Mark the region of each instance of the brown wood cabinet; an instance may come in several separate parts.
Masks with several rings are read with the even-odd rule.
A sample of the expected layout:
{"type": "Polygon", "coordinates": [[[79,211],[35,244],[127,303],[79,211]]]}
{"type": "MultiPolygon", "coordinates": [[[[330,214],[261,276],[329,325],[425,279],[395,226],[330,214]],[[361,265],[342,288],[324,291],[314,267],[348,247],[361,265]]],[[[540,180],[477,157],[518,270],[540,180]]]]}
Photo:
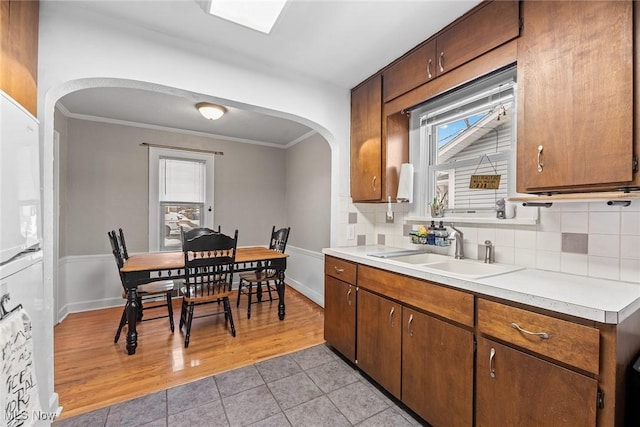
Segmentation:
{"type": "Polygon", "coordinates": [[[477,343],[476,374],[476,427],[509,426],[536,426],[540,427],[575,426],[596,426],[597,380],[548,362],[480,336],[477,343]]]}
{"type": "Polygon", "coordinates": [[[519,36],[519,4],[517,0],[484,2],[395,62],[383,71],[383,101],[386,102],[463,64],[519,36]]]}
{"type": "Polygon", "coordinates": [[[476,409],[478,426],[504,425],[567,426],[595,426],[598,395],[598,381],[591,376],[573,371],[543,359],[550,358],[570,367],[597,375],[600,369],[600,334],[597,328],[572,322],[479,298],[477,302],[477,332],[485,338],[478,338],[478,350],[476,362],[476,409]],[[507,398],[511,399],[509,405],[495,404],[507,398]],[[493,338],[497,339],[507,345],[499,345],[493,338]]]}
{"type": "Polygon", "coordinates": [[[358,293],[357,322],[357,361],[358,367],[399,400],[401,397],[401,356],[402,306],[396,302],[359,288],[358,293]]]}
{"type": "Polygon", "coordinates": [[[472,332],[409,308],[404,307],[403,312],[402,364],[402,401],[421,417],[433,426],[471,426],[473,418],[473,352],[474,340],[472,332]]]}
{"type": "Polygon", "coordinates": [[[325,291],[324,336],[326,341],[349,360],[355,363],[356,357],[356,285],[356,265],[333,257],[325,257],[325,291]]]}
{"type": "MultiPolygon", "coordinates": [[[[382,269],[327,256],[325,264],[326,287],[335,287],[334,276],[357,281],[357,314],[353,334],[357,335],[356,358],[358,367],[433,426],[469,425],[484,426],[508,425],[529,426],[581,426],[620,427],[637,424],[627,405],[629,394],[629,366],[635,362],[640,351],[640,310],[624,313],[618,324],[605,324],[456,289],[382,269]],[[474,338],[478,347],[474,351],[474,338]]],[[[325,299],[325,321],[336,313],[331,307],[346,302],[345,287],[340,297],[325,299]]]]}
{"type": "Polygon", "coordinates": [[[351,95],[351,107],[350,176],[351,196],[354,202],[359,201],[380,201],[382,197],[382,139],[381,135],[382,129],[382,79],[381,75],[376,75],[352,90],[351,95]]]}
{"type": "Polygon", "coordinates": [[[525,1],[522,5],[523,27],[522,36],[518,41],[518,98],[517,191],[525,193],[546,193],[606,190],[640,186],[640,175],[633,172],[634,158],[638,153],[637,135],[633,135],[634,47],[633,1],[611,2],[607,1],[581,2],[547,1],[543,2],[525,1]]]}
{"type": "Polygon", "coordinates": [[[1,0],[0,8],[0,88],[24,107],[33,115],[37,116],[37,69],[38,49],[39,1],[33,1],[1,0]]]}

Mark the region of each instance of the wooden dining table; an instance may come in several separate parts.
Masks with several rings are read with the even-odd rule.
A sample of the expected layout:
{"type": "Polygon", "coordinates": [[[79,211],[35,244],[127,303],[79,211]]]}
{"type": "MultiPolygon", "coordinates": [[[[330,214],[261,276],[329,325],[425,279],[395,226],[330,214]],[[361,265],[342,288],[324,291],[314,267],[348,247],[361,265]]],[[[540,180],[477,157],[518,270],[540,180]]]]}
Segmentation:
{"type": "MultiPolygon", "coordinates": [[[[150,252],[131,255],[125,262],[121,270],[127,291],[126,311],[128,324],[127,341],[126,348],[129,355],[135,354],[137,346],[137,332],[136,327],[138,312],[137,286],[159,280],[172,280],[184,278],[184,252],[150,252]]],[[[234,272],[253,271],[264,268],[276,271],[276,286],[279,299],[278,306],[278,315],[280,320],[284,320],[285,314],[285,290],[284,281],[286,266],[286,260],[289,255],[264,247],[238,247],[236,251],[234,272]]]]}

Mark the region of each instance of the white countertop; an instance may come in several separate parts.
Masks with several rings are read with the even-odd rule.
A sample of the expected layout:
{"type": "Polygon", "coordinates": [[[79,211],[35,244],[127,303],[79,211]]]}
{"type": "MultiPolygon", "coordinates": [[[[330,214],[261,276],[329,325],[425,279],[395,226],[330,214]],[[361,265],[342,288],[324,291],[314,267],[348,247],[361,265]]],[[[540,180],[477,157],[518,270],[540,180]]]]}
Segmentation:
{"type": "Polygon", "coordinates": [[[603,323],[618,324],[640,308],[640,284],[610,280],[532,269],[526,269],[478,279],[461,278],[423,266],[404,263],[388,258],[373,257],[367,254],[403,249],[381,246],[357,246],[347,247],[325,248],[322,253],[362,264],[402,274],[443,284],[456,288],[473,292],[480,295],[486,295],[603,323]]]}

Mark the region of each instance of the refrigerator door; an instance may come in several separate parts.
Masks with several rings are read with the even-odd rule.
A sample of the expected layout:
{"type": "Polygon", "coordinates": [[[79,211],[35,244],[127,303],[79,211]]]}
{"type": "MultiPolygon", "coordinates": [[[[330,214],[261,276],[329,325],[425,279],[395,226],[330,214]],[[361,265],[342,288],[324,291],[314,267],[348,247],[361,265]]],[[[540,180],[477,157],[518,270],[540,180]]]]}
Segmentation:
{"type": "Polygon", "coordinates": [[[48,394],[53,391],[53,345],[52,330],[47,330],[43,326],[50,322],[47,308],[42,296],[43,278],[42,251],[37,251],[19,257],[10,262],[0,266],[0,295],[9,295],[9,300],[5,302],[4,307],[8,312],[20,304],[30,317],[32,327],[33,357],[37,386],[39,394],[40,407],[45,411],[49,408],[48,404],[50,400],[48,394]]]}
{"type": "Polygon", "coordinates": [[[7,262],[20,253],[40,244],[40,205],[39,124],[33,116],[4,92],[0,91],[0,264],[7,262]]]}

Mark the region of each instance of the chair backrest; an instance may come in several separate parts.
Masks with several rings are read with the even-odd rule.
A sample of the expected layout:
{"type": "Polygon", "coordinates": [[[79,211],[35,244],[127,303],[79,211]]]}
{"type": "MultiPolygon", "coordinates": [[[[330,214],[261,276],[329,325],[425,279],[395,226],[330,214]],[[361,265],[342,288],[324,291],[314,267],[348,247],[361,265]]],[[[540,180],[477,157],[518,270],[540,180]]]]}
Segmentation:
{"type": "Polygon", "coordinates": [[[277,251],[283,253],[285,252],[290,230],[290,227],[282,228],[278,230],[275,229],[275,226],[273,226],[271,236],[269,248],[277,251]]]}
{"type": "Polygon", "coordinates": [[[184,243],[186,239],[192,239],[199,236],[204,235],[210,234],[221,233],[221,229],[220,224],[216,230],[204,227],[189,229],[191,230],[185,230],[185,228],[181,226],[180,230],[181,230],[180,236],[181,238],[181,243],[184,250],[184,243]]]}
{"type": "Polygon", "coordinates": [[[121,253],[121,254],[125,260],[129,258],[128,250],[127,250],[123,229],[119,227],[119,234],[118,234],[121,253]]]}
{"type": "Polygon", "coordinates": [[[124,264],[124,259],[122,255],[120,242],[116,233],[114,229],[113,231],[108,232],[108,236],[116,264],[118,270],[118,274],[120,278],[123,288],[125,288],[123,275],[120,270],[124,264]]]}
{"type": "Polygon", "coordinates": [[[237,229],[233,237],[208,229],[203,230],[195,229],[184,234],[183,250],[185,263],[185,284],[188,288],[188,295],[192,297],[208,296],[231,291],[232,286],[238,234],[237,229]]]}

